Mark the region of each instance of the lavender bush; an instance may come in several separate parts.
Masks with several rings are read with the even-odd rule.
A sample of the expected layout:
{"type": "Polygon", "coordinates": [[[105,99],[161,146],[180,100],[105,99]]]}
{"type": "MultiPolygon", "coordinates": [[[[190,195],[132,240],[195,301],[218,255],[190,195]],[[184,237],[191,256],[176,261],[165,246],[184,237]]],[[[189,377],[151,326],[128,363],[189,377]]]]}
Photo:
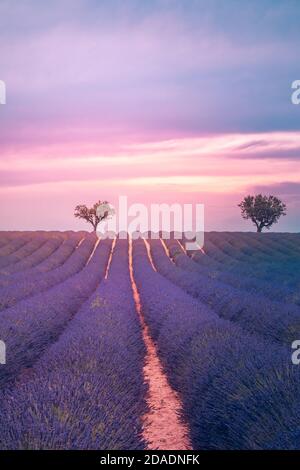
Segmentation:
{"type": "MultiPolygon", "coordinates": [[[[32,236],[26,234],[21,237],[18,237],[12,240],[11,242],[0,249],[0,268],[3,268],[11,263],[15,262],[22,258],[28,252],[26,251],[32,252],[36,246],[37,240],[31,240],[32,236]]],[[[44,241],[39,238],[39,242],[37,243],[41,243],[44,241]]]]}
{"type": "Polygon", "coordinates": [[[295,332],[300,331],[300,308],[296,305],[273,302],[261,296],[251,293],[243,292],[218,281],[190,272],[189,275],[183,270],[175,266],[167,256],[159,240],[152,240],[151,245],[154,262],[161,273],[174,283],[202,302],[210,306],[222,317],[237,323],[247,330],[253,333],[257,333],[269,339],[282,343],[286,343],[289,347],[295,336],[295,332]]]}
{"type": "Polygon", "coordinates": [[[191,298],[151,268],[143,242],[138,240],[134,246],[134,270],[142,302],[143,311],[159,350],[160,355],[173,387],[181,394],[186,415],[189,422],[194,447],[198,449],[254,449],[265,448],[286,432],[290,432],[292,423],[300,418],[295,393],[299,386],[299,371],[291,365],[288,352],[284,349],[245,332],[235,324],[218,318],[209,308],[191,298]]]}
{"type": "Polygon", "coordinates": [[[7,349],[7,363],[5,367],[0,369],[0,383],[2,387],[16,378],[17,374],[25,372],[27,368],[32,366],[46,348],[57,339],[67,324],[84,302],[94,291],[104,275],[111,247],[111,240],[103,240],[98,246],[91,260],[80,272],[69,279],[50,289],[20,302],[16,305],[1,312],[0,317],[0,338],[5,341],[7,349]]]}
{"type": "Polygon", "coordinates": [[[142,449],[145,445],[142,438],[142,415],[146,410],[142,368],[145,352],[139,322],[132,295],[128,267],[128,242],[121,240],[116,245],[108,280],[103,282],[89,300],[84,304],[54,345],[49,348],[33,368],[28,376],[21,378],[12,391],[1,395],[0,428],[0,448],[5,449],[98,449],[119,450],[142,449]]]}
{"type": "Polygon", "coordinates": [[[23,280],[27,281],[31,276],[50,271],[60,266],[65,262],[83,240],[85,238],[78,234],[70,234],[67,238],[62,236],[62,243],[52,251],[53,245],[51,238],[48,245],[41,248],[43,249],[42,257],[40,252],[36,258],[34,253],[30,256],[31,260],[31,267],[26,267],[26,272],[23,270],[6,275],[0,275],[0,286],[6,286],[13,283],[19,282],[23,280]],[[45,257],[48,251],[49,256],[45,257]]]}
{"type": "MultiPolygon", "coordinates": [[[[52,238],[53,239],[44,240],[40,243],[36,241],[34,248],[32,252],[27,254],[17,261],[1,270],[0,279],[4,278],[3,274],[8,275],[26,270],[36,265],[45,259],[53,253],[60,245],[63,241],[62,237],[52,238]]],[[[32,246],[34,245],[32,242],[32,246]]]]}
{"type": "Polygon", "coordinates": [[[13,306],[19,301],[37,293],[41,293],[57,284],[62,282],[79,272],[86,264],[91,254],[96,242],[95,236],[91,235],[86,238],[74,253],[61,266],[46,273],[35,273],[29,277],[26,272],[14,279],[16,281],[4,287],[0,288],[0,311],[13,306]]]}
{"type": "Polygon", "coordinates": [[[295,290],[290,287],[284,286],[280,283],[276,281],[267,281],[258,279],[252,275],[245,275],[239,270],[237,265],[235,270],[230,272],[223,269],[223,265],[218,266],[213,262],[210,264],[207,258],[212,259],[201,252],[190,257],[185,254],[179,244],[173,240],[166,240],[165,242],[172,258],[177,266],[189,272],[199,273],[200,275],[204,275],[211,279],[217,280],[236,288],[247,291],[249,293],[259,294],[267,297],[272,300],[294,303],[300,305],[300,297],[296,295],[295,290]],[[202,263],[203,258],[205,261],[202,263]]]}

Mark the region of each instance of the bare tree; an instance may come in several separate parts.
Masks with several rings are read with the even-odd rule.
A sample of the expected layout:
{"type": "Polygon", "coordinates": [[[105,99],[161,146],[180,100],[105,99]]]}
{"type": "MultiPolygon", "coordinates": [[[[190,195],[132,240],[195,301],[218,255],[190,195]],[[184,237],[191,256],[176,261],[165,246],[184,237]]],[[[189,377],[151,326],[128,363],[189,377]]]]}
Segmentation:
{"type": "Polygon", "coordinates": [[[286,215],[286,206],[281,200],[274,196],[266,196],[259,194],[255,196],[249,195],[243,199],[243,201],[238,205],[241,209],[241,214],[244,219],[251,219],[251,220],[257,228],[257,232],[262,232],[263,228],[269,229],[273,224],[278,222],[279,218],[286,215]]]}
{"type": "Polygon", "coordinates": [[[75,208],[74,216],[77,218],[83,219],[89,223],[93,226],[93,231],[96,231],[98,226],[101,221],[106,219],[112,214],[112,210],[111,210],[107,201],[99,201],[94,204],[90,209],[85,205],[77,205],[75,208]]]}

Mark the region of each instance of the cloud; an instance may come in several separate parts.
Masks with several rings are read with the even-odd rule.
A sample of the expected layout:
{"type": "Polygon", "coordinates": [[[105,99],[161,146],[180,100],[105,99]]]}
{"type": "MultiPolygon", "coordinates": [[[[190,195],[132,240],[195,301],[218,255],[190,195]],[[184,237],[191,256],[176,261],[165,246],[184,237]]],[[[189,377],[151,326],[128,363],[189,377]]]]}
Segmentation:
{"type": "Polygon", "coordinates": [[[299,113],[300,108],[291,104],[291,83],[299,77],[296,46],[300,40],[299,20],[300,6],[298,1],[251,0],[238,1],[170,0],[154,0],[147,2],[136,0],[54,0],[48,3],[35,0],[1,0],[0,17],[4,19],[0,32],[1,58],[1,77],[7,83],[7,105],[0,107],[0,168],[1,194],[6,203],[2,213],[2,221],[10,217],[10,210],[27,200],[27,214],[32,204],[41,213],[44,207],[57,205],[63,193],[64,202],[72,207],[76,197],[86,194],[93,200],[98,188],[106,192],[107,198],[114,197],[123,188],[137,197],[171,199],[176,194],[182,201],[204,197],[221,227],[223,214],[229,211],[226,204],[241,196],[248,187],[268,187],[283,191],[282,180],[296,186],[300,180],[298,162],[300,154],[299,113]],[[40,207],[37,194],[44,195],[40,207]]]}
{"type": "Polygon", "coordinates": [[[264,185],[256,186],[253,188],[255,192],[268,193],[281,195],[279,196],[297,197],[297,199],[300,199],[300,182],[286,181],[285,182],[277,183],[269,185],[264,185]]]}
{"type": "Polygon", "coordinates": [[[300,148],[300,132],[281,133],[249,134],[227,134],[194,138],[175,139],[167,141],[137,142],[114,146],[107,143],[97,146],[97,142],[68,141],[63,144],[47,143],[42,147],[23,146],[17,153],[14,149],[9,149],[3,154],[6,158],[0,161],[0,181],[3,188],[40,185],[42,183],[52,183],[92,181],[104,180],[112,185],[127,188],[131,186],[137,188],[143,186],[153,190],[154,187],[167,188],[182,192],[195,193],[202,191],[216,192],[241,191],[249,185],[276,184],[286,180],[297,183],[300,179],[300,167],[295,167],[295,160],[287,158],[286,153],[300,148]],[[274,158],[269,157],[276,151],[278,155],[274,158]]]}
{"type": "Polygon", "coordinates": [[[48,4],[31,0],[22,2],[11,0],[0,3],[0,16],[6,19],[1,35],[1,72],[8,88],[8,106],[0,111],[4,121],[1,140],[3,144],[11,138],[24,142],[29,138],[33,127],[38,135],[40,127],[47,125],[50,136],[63,127],[66,135],[86,126],[94,130],[110,127],[110,132],[141,133],[149,138],[154,134],[161,133],[166,139],[176,135],[193,136],[210,132],[252,132],[298,128],[299,115],[290,102],[290,85],[298,73],[294,45],[300,34],[295,27],[295,13],[300,9],[299,4],[292,2],[289,8],[273,2],[245,2],[242,9],[234,0],[221,7],[219,2],[185,1],[171,1],[138,2],[65,0],[48,4]]]}

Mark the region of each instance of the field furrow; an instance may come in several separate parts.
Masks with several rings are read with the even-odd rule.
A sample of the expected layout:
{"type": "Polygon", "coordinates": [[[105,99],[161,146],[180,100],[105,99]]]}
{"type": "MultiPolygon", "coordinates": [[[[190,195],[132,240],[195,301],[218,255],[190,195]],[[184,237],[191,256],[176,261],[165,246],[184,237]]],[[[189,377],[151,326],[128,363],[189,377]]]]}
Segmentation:
{"type": "Polygon", "coordinates": [[[151,268],[144,241],[137,241],[134,245],[134,266],[144,313],[152,335],[157,345],[162,362],[173,386],[181,394],[186,415],[189,422],[194,447],[198,449],[257,449],[275,445],[280,435],[290,431],[290,425],[299,414],[295,391],[299,385],[299,373],[297,368],[293,368],[286,350],[245,332],[234,323],[220,319],[211,309],[197,302],[151,268]]]}
{"type": "Polygon", "coordinates": [[[161,274],[195,298],[211,307],[217,314],[226,319],[236,323],[249,332],[258,334],[263,336],[270,340],[285,344],[289,346],[293,340],[295,335],[295,331],[300,331],[300,308],[296,305],[288,304],[272,301],[256,294],[244,292],[220,282],[198,274],[192,273],[187,274],[184,270],[176,266],[168,256],[160,240],[152,240],[150,244],[152,256],[156,267],[161,274]]]}
{"type": "Polygon", "coordinates": [[[94,249],[96,241],[94,236],[88,236],[71,256],[62,265],[57,268],[45,273],[36,273],[28,278],[28,274],[26,273],[15,279],[15,281],[8,285],[0,288],[0,311],[13,306],[19,301],[26,298],[43,292],[58,284],[63,282],[70,277],[82,270],[87,263],[94,249]]]}
{"type": "Polygon", "coordinates": [[[87,298],[91,295],[104,276],[112,241],[107,240],[100,243],[89,263],[77,274],[46,291],[24,300],[13,307],[7,309],[0,314],[0,337],[5,341],[7,349],[7,363],[5,367],[0,369],[0,382],[2,387],[7,386],[10,382],[15,380],[18,374],[26,372],[27,368],[31,367],[49,345],[55,342],[67,324],[87,298]]]}
{"type": "Polygon", "coordinates": [[[145,351],[138,318],[136,314],[131,288],[128,265],[128,249],[126,241],[118,241],[109,271],[108,279],[102,282],[95,292],[84,304],[70,322],[55,344],[51,346],[28,374],[22,377],[11,392],[5,394],[1,397],[3,405],[0,412],[0,447],[7,449],[113,449],[118,450],[143,449],[145,445],[142,434],[142,416],[146,411],[145,391],[146,387],[143,382],[143,362],[145,351]]]}
{"type": "Polygon", "coordinates": [[[0,275],[0,287],[6,286],[20,282],[38,274],[45,273],[54,269],[61,266],[65,262],[84,239],[85,238],[78,235],[75,236],[71,235],[70,238],[63,239],[63,241],[53,250],[50,248],[53,246],[51,240],[48,247],[52,252],[45,259],[40,259],[30,267],[28,267],[24,270],[6,275],[0,275]]]}
{"type": "Polygon", "coordinates": [[[199,275],[206,276],[210,279],[219,281],[235,288],[243,290],[249,293],[258,294],[265,296],[271,300],[294,303],[300,305],[300,296],[291,288],[281,285],[283,283],[260,280],[252,275],[244,275],[240,273],[238,267],[233,272],[229,272],[222,269],[222,265],[218,266],[214,263],[209,264],[208,256],[201,252],[194,253],[191,257],[184,253],[183,249],[179,243],[175,240],[166,240],[165,243],[173,260],[178,267],[188,272],[199,273],[199,275]]]}
{"type": "Polygon", "coordinates": [[[204,248],[193,252],[186,251],[185,239],[99,240],[96,235],[85,232],[1,232],[0,237],[0,338],[6,349],[5,364],[0,363],[0,449],[94,449],[101,450],[282,449],[299,448],[298,438],[300,369],[291,362],[292,342],[299,339],[300,325],[300,234],[206,233],[204,248]]]}

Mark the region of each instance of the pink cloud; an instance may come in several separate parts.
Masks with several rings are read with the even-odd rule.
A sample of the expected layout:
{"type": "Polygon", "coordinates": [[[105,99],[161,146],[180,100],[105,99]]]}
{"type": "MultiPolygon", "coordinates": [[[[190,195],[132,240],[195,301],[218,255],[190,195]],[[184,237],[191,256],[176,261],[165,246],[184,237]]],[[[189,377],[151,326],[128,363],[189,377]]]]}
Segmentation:
{"type": "Polygon", "coordinates": [[[154,202],[193,202],[205,203],[209,214],[207,219],[208,227],[212,229],[220,225],[220,217],[226,224],[235,214],[238,228],[240,224],[236,207],[237,201],[252,188],[263,187],[278,188],[283,181],[287,181],[291,184],[300,184],[300,167],[295,166],[295,161],[285,157],[287,151],[300,148],[300,133],[280,132],[276,133],[221,135],[188,139],[174,139],[170,141],[148,142],[113,146],[105,152],[95,145],[94,149],[95,153],[89,153],[93,147],[85,144],[72,146],[69,142],[59,145],[31,151],[29,147],[17,154],[12,153],[8,159],[0,161],[1,197],[7,202],[0,210],[1,219],[4,227],[15,228],[16,220],[10,216],[21,205],[24,212],[18,222],[24,218],[23,224],[27,228],[42,224],[44,228],[58,224],[61,228],[77,227],[78,223],[73,221],[72,208],[79,202],[91,202],[95,199],[104,198],[116,203],[119,195],[126,194],[132,202],[141,202],[147,204],[154,202]],[[281,153],[282,158],[271,159],[269,155],[275,150],[281,153]],[[65,211],[65,217],[55,211],[54,206],[60,207],[59,212],[65,211]],[[30,215],[34,204],[34,217],[30,215]],[[257,160],[257,152],[263,157],[257,160]],[[49,207],[45,216],[45,207],[49,207]],[[213,223],[213,215],[217,217],[213,223]]]}

